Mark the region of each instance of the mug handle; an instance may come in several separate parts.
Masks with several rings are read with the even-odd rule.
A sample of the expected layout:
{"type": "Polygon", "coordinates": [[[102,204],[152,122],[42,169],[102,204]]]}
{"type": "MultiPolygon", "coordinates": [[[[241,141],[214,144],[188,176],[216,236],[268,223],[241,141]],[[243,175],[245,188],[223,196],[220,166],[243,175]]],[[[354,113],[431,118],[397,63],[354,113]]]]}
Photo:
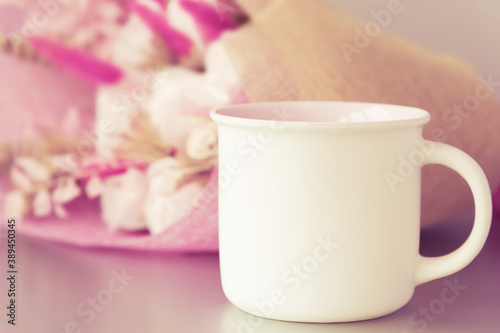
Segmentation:
{"type": "Polygon", "coordinates": [[[475,207],[475,218],[472,231],[465,243],[456,250],[446,255],[438,257],[424,257],[420,255],[417,262],[415,279],[417,285],[450,275],[462,269],[470,263],[478,254],[482,248],[487,238],[491,224],[492,216],[492,206],[491,191],[486,176],[477,162],[467,154],[456,148],[446,144],[431,141],[427,141],[430,145],[435,145],[435,150],[426,156],[424,164],[440,164],[448,167],[454,170],[464,178],[470,187],[473,195],[475,207]]]}

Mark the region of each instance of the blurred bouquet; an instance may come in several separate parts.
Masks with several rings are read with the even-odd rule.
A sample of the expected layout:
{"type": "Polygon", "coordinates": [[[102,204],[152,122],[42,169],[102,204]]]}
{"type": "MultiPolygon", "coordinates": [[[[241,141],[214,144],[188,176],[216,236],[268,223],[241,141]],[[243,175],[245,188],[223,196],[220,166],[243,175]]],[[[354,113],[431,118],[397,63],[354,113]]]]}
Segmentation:
{"type": "MultiPolygon", "coordinates": [[[[74,74],[92,84],[95,91],[67,78],[57,85],[44,83],[51,78],[48,72],[41,78],[31,78],[36,69],[27,62],[13,70],[7,65],[1,69],[17,80],[24,72],[22,82],[11,90],[8,78],[0,88],[17,96],[10,104],[0,98],[0,110],[7,110],[7,120],[0,134],[0,170],[9,174],[13,189],[4,198],[5,213],[10,216],[34,215],[34,219],[25,219],[23,233],[38,237],[83,245],[159,250],[213,251],[217,249],[217,133],[208,116],[210,108],[234,103],[294,100],[331,100],[360,101],[413,106],[427,109],[432,115],[432,121],[424,129],[424,136],[453,145],[467,152],[481,164],[494,188],[500,184],[498,149],[500,145],[498,108],[500,103],[494,92],[498,84],[490,75],[488,80],[460,59],[436,53],[381,31],[374,35],[369,31],[375,21],[364,23],[347,16],[320,0],[240,0],[244,12],[231,0],[78,0],[66,1],[49,0],[39,3],[26,15],[20,38],[0,38],[0,49],[74,74]],[[77,101],[68,86],[87,91],[86,95],[94,102],[89,113],[77,106],[62,109],[60,100],[77,101]],[[96,202],[76,198],[100,198],[99,216],[77,208],[68,224],[53,216],[66,217],[78,202],[96,202]],[[464,106],[480,88],[485,92],[476,111],[464,116],[456,112],[455,106],[464,106]],[[20,134],[24,138],[8,145],[2,140],[6,133],[20,134]],[[24,104],[26,90],[42,95],[24,104]],[[108,232],[104,224],[113,229],[150,232],[108,232]],[[39,83],[33,90],[25,87],[32,81],[39,83]],[[43,104],[51,96],[54,103],[43,104]]],[[[447,171],[424,169],[423,176],[422,226],[428,226],[474,207],[465,182],[457,182],[447,171]],[[446,198],[446,206],[438,199],[446,198]]],[[[493,199],[499,210],[500,188],[493,199]]],[[[11,8],[21,3],[4,0],[11,8]]]]}
{"type": "Polygon", "coordinates": [[[19,152],[9,146],[5,162],[13,189],[5,195],[4,210],[5,215],[19,217],[29,214],[39,217],[55,215],[62,218],[69,216],[65,205],[84,195],[91,200],[100,197],[102,218],[111,229],[136,230],[148,229],[152,234],[159,234],[186,216],[198,203],[217,161],[217,130],[209,118],[209,112],[213,107],[248,101],[238,78],[219,40],[222,35],[238,28],[246,19],[239,7],[232,2],[196,0],[173,0],[166,2],[159,0],[76,0],[67,3],[60,13],[52,18],[49,24],[33,31],[29,38],[30,53],[83,78],[97,86],[94,128],[68,143],[63,133],[80,131],[78,110],[68,110],[62,129],[48,133],[36,127],[36,137],[47,142],[48,149],[36,154],[26,154],[26,150],[19,152]],[[54,143],[59,143],[60,149],[54,149],[54,143]]]}

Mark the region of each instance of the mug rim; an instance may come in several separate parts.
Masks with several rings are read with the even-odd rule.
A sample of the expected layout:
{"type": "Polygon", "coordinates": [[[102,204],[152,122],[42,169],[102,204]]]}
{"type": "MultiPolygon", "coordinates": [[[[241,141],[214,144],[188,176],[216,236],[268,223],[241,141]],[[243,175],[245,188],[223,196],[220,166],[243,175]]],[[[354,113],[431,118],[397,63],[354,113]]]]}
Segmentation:
{"type": "Polygon", "coordinates": [[[214,108],[210,113],[211,119],[217,124],[242,127],[259,127],[268,126],[272,123],[286,123],[286,127],[301,128],[319,127],[330,128],[361,128],[384,127],[415,126],[422,126],[430,121],[431,116],[429,112],[420,108],[394,104],[363,102],[341,101],[280,101],[278,102],[262,102],[230,105],[214,108]],[[295,107],[306,108],[315,107],[316,109],[323,108],[354,108],[360,111],[378,107],[384,108],[384,110],[390,110],[391,114],[398,114],[399,119],[358,121],[347,121],[349,122],[326,120],[290,120],[271,118],[265,119],[248,116],[248,111],[253,108],[269,109],[268,114],[276,112],[276,108],[284,108],[290,105],[295,107]],[[246,117],[237,113],[247,111],[246,117]],[[405,112],[404,116],[400,115],[405,112]]]}

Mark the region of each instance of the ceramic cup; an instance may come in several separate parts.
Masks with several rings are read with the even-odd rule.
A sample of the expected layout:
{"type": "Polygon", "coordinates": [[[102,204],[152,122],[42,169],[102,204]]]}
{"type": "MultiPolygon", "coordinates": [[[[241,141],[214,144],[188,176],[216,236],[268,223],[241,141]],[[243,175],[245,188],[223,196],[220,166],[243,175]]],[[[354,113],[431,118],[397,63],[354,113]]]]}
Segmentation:
{"type": "Polygon", "coordinates": [[[469,264],[482,248],[489,230],[492,214],[490,189],[486,177],[478,164],[463,152],[446,144],[424,140],[421,129],[430,119],[429,113],[420,109],[402,106],[343,102],[278,102],[229,106],[214,110],[210,116],[217,123],[219,134],[219,231],[221,276],[224,293],[233,304],[250,314],[280,320],[304,322],[339,322],[363,320],[386,315],[399,309],[409,301],[417,285],[455,273],[469,264]],[[443,257],[429,258],[419,255],[421,167],[427,164],[442,164],[458,172],[469,183],[475,202],[475,221],[471,235],[459,249],[443,257]]]}

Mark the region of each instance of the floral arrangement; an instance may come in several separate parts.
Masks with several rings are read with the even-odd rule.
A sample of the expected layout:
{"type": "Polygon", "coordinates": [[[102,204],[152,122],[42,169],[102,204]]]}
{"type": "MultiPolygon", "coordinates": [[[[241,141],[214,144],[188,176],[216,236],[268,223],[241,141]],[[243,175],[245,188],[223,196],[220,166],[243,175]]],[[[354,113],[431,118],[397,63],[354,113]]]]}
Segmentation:
{"type": "MultiPolygon", "coordinates": [[[[337,45],[352,41],[352,25],[359,24],[318,1],[287,2],[249,1],[241,2],[253,20],[244,30],[239,27],[248,20],[245,13],[231,0],[73,0],[58,7],[59,12],[44,26],[26,25],[23,36],[0,36],[0,51],[38,64],[71,72],[91,83],[96,89],[91,115],[75,107],[59,112],[49,111],[51,127],[29,124],[21,131],[24,140],[12,143],[0,142],[0,187],[6,174],[10,180],[10,192],[0,195],[5,216],[30,216],[24,221],[30,235],[87,246],[105,246],[157,250],[217,250],[217,187],[216,182],[217,132],[208,115],[210,109],[218,106],[249,101],[240,81],[244,80],[246,91],[253,101],[312,99],[365,100],[419,106],[438,113],[446,105],[462,102],[467,95],[467,84],[477,84],[468,67],[393,38],[377,38],[371,42],[380,46],[371,50],[378,56],[359,58],[360,67],[346,65],[337,45]],[[71,207],[85,197],[100,203],[99,212],[103,224],[94,213],[80,209],[77,214],[71,215],[71,207]],[[401,64],[412,64],[391,72],[394,76],[381,75],[392,56],[401,64]],[[417,77],[422,82],[436,81],[436,86],[408,86],[417,77]],[[238,62],[239,79],[221,42],[238,62]],[[306,37],[314,36],[297,51],[297,46],[306,37]],[[400,80],[402,86],[392,89],[394,80],[400,80]],[[313,57],[318,61],[311,67],[307,61],[313,57]],[[72,215],[71,224],[61,219],[72,215]],[[106,226],[118,232],[103,232],[106,226]],[[446,91],[438,90],[438,86],[448,86],[446,91]],[[208,192],[215,193],[208,201],[208,192]]],[[[482,104],[486,112],[497,108],[498,102],[492,96],[482,104]]],[[[0,5],[20,6],[29,1],[0,0],[0,5]]],[[[493,196],[496,213],[500,215],[500,188],[493,196]]],[[[455,203],[464,198],[453,192],[455,203]]],[[[439,213],[445,217],[455,208],[439,213]]]]}
{"type": "MultiPolygon", "coordinates": [[[[229,33],[245,22],[245,15],[236,4],[228,1],[172,0],[165,2],[158,0],[125,1],[115,0],[75,0],[67,5],[64,12],[53,18],[49,24],[25,41],[24,54],[70,71],[91,82],[97,86],[94,130],[86,139],[71,139],[57,132],[36,128],[36,147],[3,147],[3,165],[8,172],[12,189],[4,197],[4,215],[20,217],[29,214],[35,217],[56,216],[62,218],[68,217],[67,204],[83,196],[100,200],[102,218],[112,230],[148,230],[152,234],[159,234],[186,216],[196,204],[216,165],[217,157],[217,131],[209,116],[210,109],[221,105],[248,102],[237,76],[219,41],[224,34],[229,33]]],[[[67,133],[78,129],[78,110],[68,110],[64,124],[67,133]]],[[[4,49],[13,44],[12,40],[3,40],[4,49]]]]}

